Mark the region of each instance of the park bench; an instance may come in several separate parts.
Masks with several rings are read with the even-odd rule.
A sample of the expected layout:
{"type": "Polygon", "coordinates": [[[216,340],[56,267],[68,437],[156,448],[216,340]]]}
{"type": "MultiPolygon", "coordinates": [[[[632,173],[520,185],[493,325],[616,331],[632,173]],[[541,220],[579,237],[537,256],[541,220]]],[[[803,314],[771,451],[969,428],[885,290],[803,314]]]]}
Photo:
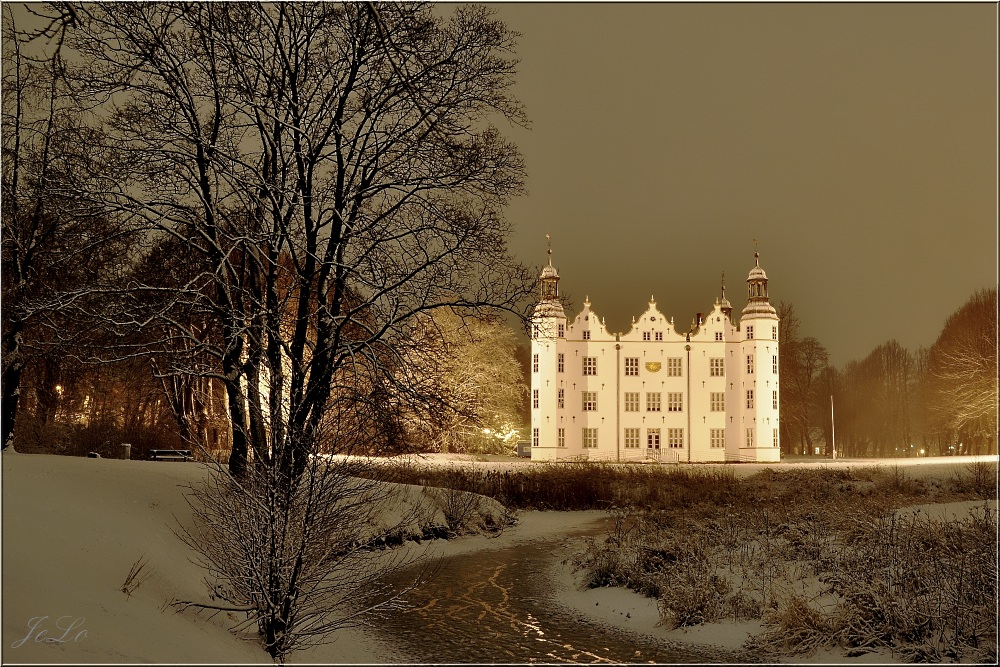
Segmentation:
{"type": "Polygon", "coordinates": [[[169,461],[187,461],[192,458],[192,454],[191,450],[161,449],[151,449],[149,451],[151,460],[158,461],[158,460],[169,461]]]}

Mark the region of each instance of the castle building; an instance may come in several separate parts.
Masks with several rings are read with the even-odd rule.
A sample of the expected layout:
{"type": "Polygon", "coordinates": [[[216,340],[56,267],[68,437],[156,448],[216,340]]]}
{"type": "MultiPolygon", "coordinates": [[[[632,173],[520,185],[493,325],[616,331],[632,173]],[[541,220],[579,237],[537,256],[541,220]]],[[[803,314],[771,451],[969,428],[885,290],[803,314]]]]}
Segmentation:
{"type": "Polygon", "coordinates": [[[586,299],[582,310],[570,323],[559,300],[559,274],[552,264],[551,249],[540,277],[540,299],[532,315],[531,348],[531,460],[643,461],[680,462],[732,461],[776,462],[780,459],[779,418],[778,316],[768,300],[768,280],[755,251],[755,264],[747,277],[748,301],[737,324],[732,321],[732,308],[723,291],[707,315],[699,314],[687,332],[679,332],[652,300],[627,333],[610,333],[586,299]]]}

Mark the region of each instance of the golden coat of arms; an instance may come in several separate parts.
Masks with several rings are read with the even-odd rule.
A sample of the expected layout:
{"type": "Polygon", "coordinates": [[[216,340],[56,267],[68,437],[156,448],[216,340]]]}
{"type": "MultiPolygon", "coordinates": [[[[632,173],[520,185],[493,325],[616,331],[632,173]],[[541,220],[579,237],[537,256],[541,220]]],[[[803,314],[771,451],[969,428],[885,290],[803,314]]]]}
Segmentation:
{"type": "Polygon", "coordinates": [[[661,362],[646,362],[645,366],[648,371],[653,372],[658,372],[661,368],[661,362]]]}

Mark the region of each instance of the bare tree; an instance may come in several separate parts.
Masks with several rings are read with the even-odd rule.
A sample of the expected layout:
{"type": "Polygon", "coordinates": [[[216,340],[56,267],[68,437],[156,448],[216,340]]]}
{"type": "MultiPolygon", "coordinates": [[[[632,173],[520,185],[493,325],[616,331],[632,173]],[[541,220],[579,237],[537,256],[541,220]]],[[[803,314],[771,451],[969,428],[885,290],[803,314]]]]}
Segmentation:
{"type": "Polygon", "coordinates": [[[518,358],[513,330],[501,321],[490,321],[475,317],[465,317],[448,309],[440,309],[419,318],[410,342],[403,352],[404,365],[400,370],[410,378],[405,385],[411,389],[403,416],[409,439],[420,441],[423,446],[444,451],[474,451],[492,453],[513,453],[520,425],[519,409],[528,390],[518,358]]]}
{"type": "Polygon", "coordinates": [[[997,429],[997,288],[979,290],[946,321],[941,333],[929,352],[928,369],[932,382],[928,395],[931,417],[939,432],[949,432],[961,443],[995,453],[997,429]]]}
{"type": "Polygon", "coordinates": [[[797,349],[800,339],[800,323],[791,303],[781,301],[775,306],[779,319],[779,364],[782,382],[780,401],[781,405],[780,417],[781,443],[783,454],[796,454],[795,444],[801,441],[797,428],[797,421],[791,417],[796,411],[795,405],[798,399],[793,393],[788,391],[787,378],[796,372],[797,356],[797,349]]]}
{"type": "Polygon", "coordinates": [[[828,352],[818,340],[812,337],[800,338],[800,323],[792,304],[780,301],[776,308],[780,321],[781,405],[781,426],[783,430],[782,441],[788,453],[811,453],[813,446],[812,431],[816,428],[822,429],[823,422],[816,408],[822,391],[821,379],[828,367],[828,352]]]}
{"type": "MultiPolygon", "coordinates": [[[[16,19],[13,5],[4,4],[3,55],[2,298],[2,399],[0,403],[1,441],[4,448],[11,447],[22,394],[22,376],[32,363],[40,366],[36,378],[58,376],[59,359],[86,342],[80,338],[90,331],[73,320],[70,304],[60,298],[61,287],[70,284],[80,287],[107,281],[125,255],[125,238],[101,207],[83,203],[77,194],[100,174],[102,178],[113,178],[113,171],[100,168],[87,146],[101,141],[98,131],[86,125],[83,105],[66,83],[62,43],[65,29],[61,14],[38,30],[18,29],[18,21],[25,18],[23,7],[16,19]]],[[[54,400],[54,381],[39,388],[39,403],[47,419],[54,400]]]]}
{"type": "Polygon", "coordinates": [[[75,3],[66,43],[80,58],[68,77],[104,105],[106,138],[92,149],[128,176],[88,188],[82,195],[144,232],[150,246],[170,238],[187,264],[163,282],[132,274],[129,290],[107,291],[103,311],[92,313],[125,338],[119,354],[156,355],[161,376],[212,378],[225,388],[232,447],[226,478],[195,498],[203,520],[194,540],[232,603],[256,619],[268,653],[279,661],[308,637],[323,639],[338,626],[334,603],[349,597],[349,559],[329,555],[349,552],[359,504],[377,509],[368,491],[349,481],[355,471],[326,456],[369,450],[372,442],[392,443],[397,430],[400,354],[419,315],[446,306],[476,311],[507,310],[523,316],[522,299],[530,294],[533,276],[507,252],[503,206],[523,189],[523,166],[517,148],[504,139],[494,123],[525,123],[523,111],[510,92],[515,70],[514,34],[482,7],[460,5],[445,19],[428,4],[75,3]]]}
{"type": "Polygon", "coordinates": [[[124,96],[110,122],[107,149],[132,166],[133,178],[100,192],[102,202],[180,241],[200,257],[201,273],[171,292],[137,285],[114,306],[122,312],[143,314],[119,324],[163,319],[170,336],[191,338],[216,361],[217,370],[176,365],[164,372],[214,374],[226,387],[233,433],[232,473],[242,475],[250,451],[261,461],[274,456],[287,480],[299,476],[324,416],[334,377],[341,368],[367,363],[378,365],[385,351],[406,338],[410,321],[421,312],[444,305],[511,308],[527,291],[527,273],[511,262],[504,246],[507,228],[499,213],[504,203],[523,188],[520,155],[488,122],[493,115],[523,122],[522,110],[511,98],[513,35],[480,8],[460,7],[448,22],[434,16],[426,5],[262,5],[248,4],[81,5],[71,43],[86,57],[89,89],[124,96]],[[220,325],[218,344],[206,343],[174,316],[178,311],[203,313],[220,325]],[[152,308],[135,301],[151,292],[168,299],[152,308]]]}

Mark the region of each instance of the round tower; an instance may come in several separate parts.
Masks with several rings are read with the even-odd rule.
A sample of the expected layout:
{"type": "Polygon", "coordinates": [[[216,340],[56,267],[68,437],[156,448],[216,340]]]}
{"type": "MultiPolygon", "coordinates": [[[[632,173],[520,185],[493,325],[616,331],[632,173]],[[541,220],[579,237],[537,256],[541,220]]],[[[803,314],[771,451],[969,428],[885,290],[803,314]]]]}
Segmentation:
{"type": "Polygon", "coordinates": [[[566,390],[560,382],[565,366],[565,335],[567,319],[559,299],[559,273],[552,264],[551,236],[546,235],[548,242],[548,262],[541,272],[539,280],[539,300],[534,309],[531,320],[531,435],[533,460],[556,460],[559,446],[565,435],[559,432],[559,417],[565,403],[565,395],[559,400],[560,389],[566,390]]]}
{"type": "Polygon", "coordinates": [[[778,319],[775,309],[768,301],[768,278],[759,261],[759,252],[754,251],[755,264],[747,275],[748,301],[741,314],[740,325],[742,334],[740,343],[741,355],[739,359],[740,375],[740,391],[736,397],[742,410],[740,432],[734,434],[739,444],[739,458],[745,460],[776,462],[780,460],[779,425],[778,319]]]}

